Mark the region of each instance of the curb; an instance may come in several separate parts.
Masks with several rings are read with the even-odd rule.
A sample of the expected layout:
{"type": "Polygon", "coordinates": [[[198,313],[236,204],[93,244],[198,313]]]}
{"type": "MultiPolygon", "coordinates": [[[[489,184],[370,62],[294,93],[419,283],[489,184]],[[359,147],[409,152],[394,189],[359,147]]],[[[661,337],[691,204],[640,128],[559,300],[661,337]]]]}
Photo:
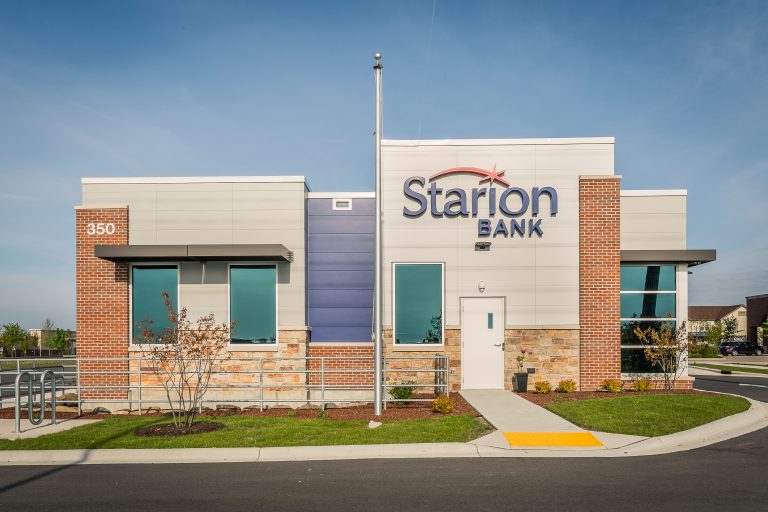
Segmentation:
{"type": "Polygon", "coordinates": [[[595,458],[661,455],[700,448],[759,430],[768,426],[768,404],[746,398],[752,406],[748,410],[689,430],[655,438],[647,438],[622,447],[601,449],[499,448],[470,443],[440,443],[361,445],[253,448],[128,449],[60,450],[11,450],[0,452],[0,466],[17,465],[141,464],[262,462],[422,458],[521,458],[584,457],[595,458]]]}

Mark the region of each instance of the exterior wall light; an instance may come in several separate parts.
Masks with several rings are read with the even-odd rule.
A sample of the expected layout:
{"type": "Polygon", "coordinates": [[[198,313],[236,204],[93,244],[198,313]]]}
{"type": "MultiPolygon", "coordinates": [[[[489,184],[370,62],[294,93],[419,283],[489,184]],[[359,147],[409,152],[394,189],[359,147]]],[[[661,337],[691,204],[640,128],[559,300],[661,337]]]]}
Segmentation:
{"type": "Polygon", "coordinates": [[[484,292],[486,288],[485,283],[484,281],[479,281],[478,284],[478,289],[480,293],[482,293],[484,292]]]}

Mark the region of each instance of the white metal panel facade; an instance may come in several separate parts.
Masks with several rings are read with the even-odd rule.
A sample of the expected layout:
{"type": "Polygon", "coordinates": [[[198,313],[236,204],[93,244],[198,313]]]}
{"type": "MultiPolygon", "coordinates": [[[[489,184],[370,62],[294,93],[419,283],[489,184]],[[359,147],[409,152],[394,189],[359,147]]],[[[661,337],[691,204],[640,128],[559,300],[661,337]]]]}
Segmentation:
{"type": "MultiPolygon", "coordinates": [[[[506,322],[508,326],[576,326],[579,321],[578,245],[579,241],[579,175],[614,175],[614,149],[612,139],[545,139],[540,140],[502,141],[385,141],[382,159],[383,198],[384,322],[392,325],[392,262],[445,262],[445,325],[459,325],[459,298],[473,296],[502,296],[506,298],[506,322]],[[425,178],[424,194],[430,184],[429,177],[442,170],[464,166],[501,171],[512,187],[519,187],[529,192],[534,187],[554,187],[557,191],[559,211],[556,216],[550,216],[550,200],[542,199],[538,217],[532,217],[530,208],[518,218],[541,220],[542,236],[478,237],[478,219],[509,219],[498,211],[494,217],[489,216],[487,199],[480,198],[477,216],[449,218],[432,216],[429,211],[416,218],[404,217],[403,206],[414,209],[416,203],[404,196],[403,185],[408,178],[418,176],[425,178]],[[477,241],[489,241],[493,244],[488,252],[475,251],[477,241]],[[477,288],[480,280],[486,284],[482,295],[477,288]]],[[[471,198],[472,187],[488,187],[488,182],[480,183],[481,176],[453,174],[435,179],[441,189],[463,188],[471,198]]],[[[506,187],[495,183],[498,196],[506,187]]],[[[446,199],[441,195],[437,201],[441,209],[446,199]]]]}
{"type": "MultiPolygon", "coordinates": [[[[129,214],[129,244],[134,245],[217,244],[282,244],[294,253],[293,263],[278,262],[279,326],[306,326],[305,289],[305,182],[290,176],[283,182],[255,177],[253,182],[244,177],[232,181],[214,178],[179,179],[145,178],[139,183],[126,179],[83,180],[83,206],[127,205],[129,214]]],[[[222,322],[226,320],[228,291],[225,263],[208,263],[204,283],[199,263],[182,263],[181,270],[180,304],[189,306],[190,317],[215,312],[222,322]]]]}

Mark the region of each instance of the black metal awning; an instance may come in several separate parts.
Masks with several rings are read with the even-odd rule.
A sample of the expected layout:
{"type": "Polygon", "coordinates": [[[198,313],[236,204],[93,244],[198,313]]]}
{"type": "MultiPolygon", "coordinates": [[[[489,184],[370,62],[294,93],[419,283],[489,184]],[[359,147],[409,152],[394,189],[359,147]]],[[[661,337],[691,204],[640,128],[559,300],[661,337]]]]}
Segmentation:
{"type": "Polygon", "coordinates": [[[686,263],[690,266],[698,265],[716,260],[716,250],[712,249],[684,249],[680,250],[620,250],[621,263],[645,262],[670,263],[686,263]]]}
{"type": "Polygon", "coordinates": [[[94,256],[114,262],[182,261],[214,261],[218,260],[233,261],[278,261],[293,262],[293,253],[281,244],[210,244],[208,245],[96,245],[94,249],[94,256]]]}

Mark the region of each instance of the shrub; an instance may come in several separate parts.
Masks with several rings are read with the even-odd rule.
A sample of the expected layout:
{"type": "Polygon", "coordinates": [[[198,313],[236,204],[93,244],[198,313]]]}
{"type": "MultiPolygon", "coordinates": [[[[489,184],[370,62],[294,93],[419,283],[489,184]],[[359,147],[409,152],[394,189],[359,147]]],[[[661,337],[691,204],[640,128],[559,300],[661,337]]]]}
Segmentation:
{"type": "Polygon", "coordinates": [[[570,379],[562,380],[558,383],[557,389],[556,387],[555,392],[566,393],[571,393],[576,391],[576,384],[574,380],[570,379]]]}
{"type": "Polygon", "coordinates": [[[649,379],[645,378],[640,378],[631,383],[631,391],[649,391],[653,389],[653,384],[649,379]]]}
{"type": "Polygon", "coordinates": [[[601,382],[600,389],[606,391],[613,393],[620,393],[623,389],[623,384],[621,381],[614,379],[606,379],[601,382]]]}
{"type": "Polygon", "coordinates": [[[545,381],[538,381],[537,383],[536,381],[534,388],[535,388],[535,392],[541,394],[546,394],[551,393],[552,389],[552,388],[549,382],[545,381]]]}
{"type": "Polygon", "coordinates": [[[715,346],[704,343],[693,345],[692,343],[689,354],[690,357],[713,358],[717,358],[719,355],[719,351],[715,346]]]}
{"type": "Polygon", "coordinates": [[[432,410],[437,413],[444,414],[448,414],[453,410],[454,406],[454,402],[446,395],[439,395],[432,403],[432,410]]]}
{"type": "Polygon", "coordinates": [[[393,399],[398,400],[406,400],[410,398],[413,394],[413,387],[409,386],[396,386],[391,388],[389,392],[393,399]]]}

